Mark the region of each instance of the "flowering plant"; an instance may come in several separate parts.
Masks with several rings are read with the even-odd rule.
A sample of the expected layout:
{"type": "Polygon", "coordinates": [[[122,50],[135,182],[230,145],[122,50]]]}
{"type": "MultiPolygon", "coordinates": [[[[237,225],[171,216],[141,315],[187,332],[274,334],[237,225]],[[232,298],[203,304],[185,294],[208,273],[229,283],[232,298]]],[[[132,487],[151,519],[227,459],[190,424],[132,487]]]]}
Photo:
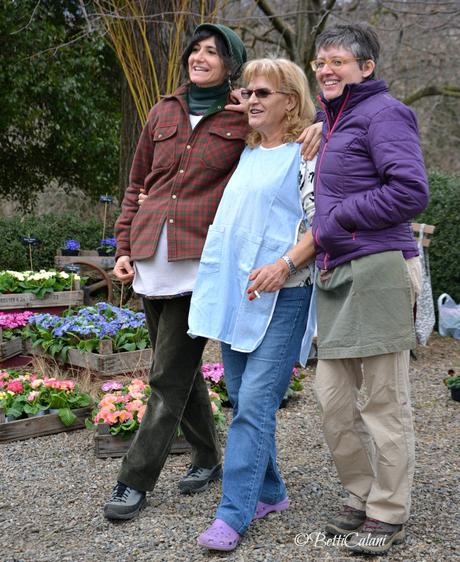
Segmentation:
{"type": "Polygon", "coordinates": [[[28,324],[28,320],[34,313],[31,311],[23,311],[25,312],[13,313],[0,313],[0,328],[2,329],[2,333],[3,339],[7,341],[12,339],[17,336],[20,336],[21,334],[19,329],[22,328],[28,324]]]}
{"type": "Polygon", "coordinates": [[[63,249],[73,251],[79,250],[80,248],[80,244],[77,240],[71,239],[67,239],[69,240],[65,240],[64,243],[63,249]]]}
{"type": "Polygon", "coordinates": [[[110,237],[105,239],[100,240],[100,246],[97,248],[103,251],[108,255],[112,255],[115,254],[116,246],[116,240],[114,237],[110,237]]]}
{"type": "Polygon", "coordinates": [[[302,381],[305,377],[305,374],[294,367],[292,372],[289,386],[287,390],[284,398],[286,399],[292,396],[296,392],[303,390],[303,386],[302,381]]]}
{"type": "Polygon", "coordinates": [[[61,316],[46,314],[36,314],[29,318],[29,325],[23,329],[23,336],[31,339],[33,346],[40,346],[53,357],[58,356],[65,361],[71,348],[86,352],[98,352],[99,344],[101,339],[111,339],[114,352],[131,351],[148,348],[150,344],[148,331],[145,325],[145,316],[143,312],[136,313],[126,308],[121,308],[101,302],[93,306],[67,311],[61,316]]]}
{"type": "Polygon", "coordinates": [[[28,271],[20,272],[8,270],[0,271],[0,293],[15,293],[30,292],[37,296],[37,298],[43,298],[49,293],[56,291],[72,290],[76,280],[80,281],[81,287],[86,282],[86,278],[82,278],[77,275],[70,275],[65,272],[58,272],[54,270],[41,270],[38,272],[28,271]]]}
{"type": "Polygon", "coordinates": [[[448,372],[448,377],[444,378],[443,381],[445,385],[446,385],[448,389],[453,390],[460,389],[460,376],[455,374],[455,372],[453,369],[449,369],[448,372]]]}
{"type": "Polygon", "coordinates": [[[207,363],[202,365],[201,372],[202,370],[203,377],[212,391],[218,395],[221,402],[227,403],[229,399],[226,388],[224,378],[224,367],[222,363],[207,363]]]}
{"type": "MultiPolygon", "coordinates": [[[[224,378],[224,365],[221,363],[207,363],[202,365],[202,373],[205,380],[213,392],[217,393],[221,402],[228,403],[229,400],[224,378]]],[[[284,398],[288,398],[294,394],[294,392],[300,391],[304,388],[301,382],[305,375],[294,367],[292,373],[290,383],[284,398]]]]}
{"type": "Polygon", "coordinates": [[[87,420],[86,424],[89,429],[94,428],[96,424],[103,423],[109,425],[109,430],[112,435],[119,435],[128,438],[137,430],[144,415],[147,406],[147,402],[150,395],[150,387],[140,379],[134,379],[126,384],[114,381],[103,384],[101,388],[105,393],[97,405],[92,417],[92,421],[87,420]]]}
{"type": "Polygon", "coordinates": [[[73,409],[89,406],[92,401],[88,394],[81,392],[74,381],[66,379],[58,379],[54,377],[41,377],[35,374],[11,370],[0,371],[0,407],[7,417],[18,419],[27,414],[35,415],[41,412],[48,413],[50,409],[57,409],[58,416],[64,425],[69,426],[73,424],[76,419],[73,409]]]}
{"type": "MultiPolygon", "coordinates": [[[[86,426],[90,429],[94,429],[97,424],[103,423],[109,425],[109,432],[113,435],[128,438],[138,429],[144,415],[151,392],[150,386],[139,379],[134,379],[126,383],[114,381],[109,381],[103,384],[101,388],[104,394],[93,412],[92,419],[86,421],[86,426]]],[[[212,411],[217,428],[223,427],[225,423],[225,416],[222,411],[221,404],[218,394],[209,390],[212,411]]]]}

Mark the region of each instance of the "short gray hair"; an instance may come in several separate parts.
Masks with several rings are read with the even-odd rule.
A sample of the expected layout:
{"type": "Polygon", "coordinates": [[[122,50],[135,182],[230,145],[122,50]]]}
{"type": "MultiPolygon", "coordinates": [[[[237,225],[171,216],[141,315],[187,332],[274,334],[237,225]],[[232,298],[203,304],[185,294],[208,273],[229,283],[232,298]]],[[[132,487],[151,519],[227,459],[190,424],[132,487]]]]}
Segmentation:
{"type": "MultiPolygon", "coordinates": [[[[321,48],[338,47],[342,47],[350,51],[356,59],[360,59],[359,64],[361,69],[364,61],[369,60],[373,60],[377,66],[380,50],[380,43],[376,32],[371,26],[363,24],[343,24],[329,27],[318,36],[316,40],[316,55],[321,48]]],[[[374,73],[369,77],[374,79],[374,73]]]]}

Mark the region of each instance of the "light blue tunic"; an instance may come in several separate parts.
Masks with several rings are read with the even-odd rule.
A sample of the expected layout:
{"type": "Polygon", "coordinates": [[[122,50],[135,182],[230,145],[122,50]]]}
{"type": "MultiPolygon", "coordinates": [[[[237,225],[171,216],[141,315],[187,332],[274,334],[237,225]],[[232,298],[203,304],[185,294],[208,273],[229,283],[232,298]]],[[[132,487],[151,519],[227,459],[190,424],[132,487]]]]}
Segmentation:
{"type": "MultiPolygon", "coordinates": [[[[192,297],[189,318],[189,334],[219,340],[229,344],[236,351],[253,352],[261,342],[269,325],[279,292],[261,293],[261,299],[248,300],[246,291],[250,284],[248,277],[251,271],[260,266],[272,263],[282,256],[296,243],[298,228],[303,217],[298,180],[300,161],[300,144],[288,143],[275,150],[253,149],[246,148],[242,154],[237,168],[227,185],[213,223],[209,228],[199,267],[197,280],[192,297]]],[[[304,362],[310,348],[314,327],[311,322],[307,330],[310,334],[304,338],[301,356],[304,362]]]]}

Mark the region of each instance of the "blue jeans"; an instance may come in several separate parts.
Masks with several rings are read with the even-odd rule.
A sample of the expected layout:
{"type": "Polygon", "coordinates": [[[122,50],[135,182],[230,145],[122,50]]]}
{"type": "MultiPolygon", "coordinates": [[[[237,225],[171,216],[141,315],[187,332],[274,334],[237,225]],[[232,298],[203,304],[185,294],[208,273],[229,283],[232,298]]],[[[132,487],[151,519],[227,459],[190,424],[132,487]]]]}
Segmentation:
{"type": "Polygon", "coordinates": [[[281,289],[271,321],[265,336],[259,347],[251,353],[244,353],[231,350],[230,345],[222,343],[222,353],[225,371],[225,381],[230,400],[233,406],[233,420],[229,428],[226,447],[221,500],[215,517],[223,520],[241,535],[246,531],[254,515],[258,501],[273,504],[285,499],[287,492],[276,463],[276,445],[275,441],[276,413],[288,387],[293,367],[298,357],[303,336],[306,326],[312,286],[281,289]]]}

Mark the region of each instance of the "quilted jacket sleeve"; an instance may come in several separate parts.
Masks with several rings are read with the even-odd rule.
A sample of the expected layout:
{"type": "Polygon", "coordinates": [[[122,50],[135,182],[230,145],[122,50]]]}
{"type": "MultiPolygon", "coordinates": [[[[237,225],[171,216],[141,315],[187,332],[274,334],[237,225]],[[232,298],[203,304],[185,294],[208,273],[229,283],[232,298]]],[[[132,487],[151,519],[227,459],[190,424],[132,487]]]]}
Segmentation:
{"type": "Polygon", "coordinates": [[[381,187],[350,196],[334,209],[335,218],[343,228],[351,232],[358,230],[377,230],[408,221],[424,210],[428,203],[428,182],[419,140],[416,118],[412,110],[400,103],[383,108],[370,122],[367,139],[369,154],[381,179],[381,187]]]}

